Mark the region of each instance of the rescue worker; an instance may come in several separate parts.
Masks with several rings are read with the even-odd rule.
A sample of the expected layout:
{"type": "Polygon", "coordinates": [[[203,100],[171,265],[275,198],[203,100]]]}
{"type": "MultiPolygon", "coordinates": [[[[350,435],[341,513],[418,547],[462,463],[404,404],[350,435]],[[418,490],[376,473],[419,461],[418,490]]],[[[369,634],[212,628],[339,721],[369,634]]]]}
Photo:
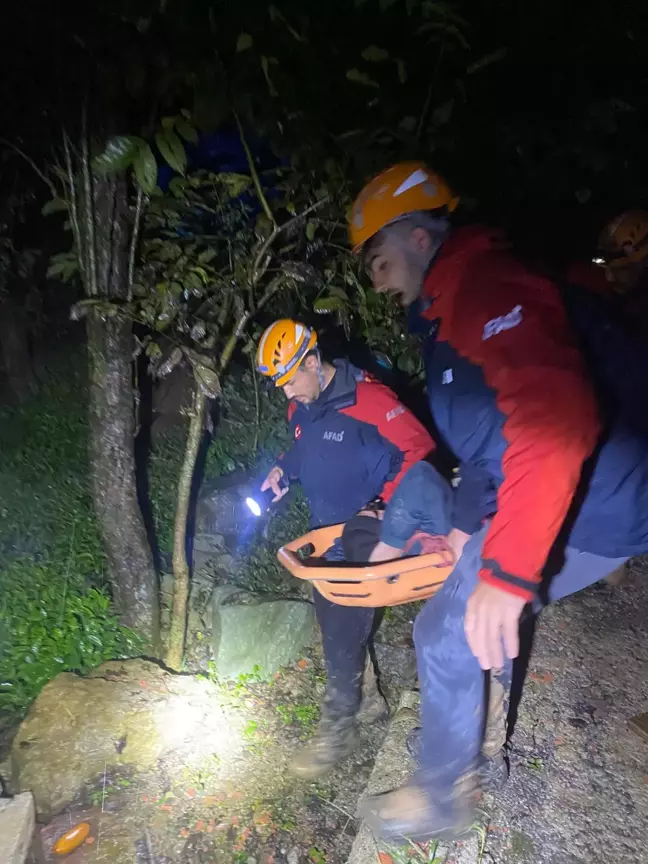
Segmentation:
{"type": "Polygon", "coordinates": [[[567,267],[566,282],[586,288],[609,301],[615,313],[621,317],[629,334],[645,340],[648,321],[648,211],[638,208],[634,208],[625,211],[613,219],[604,227],[599,236],[595,253],[591,261],[575,260],[567,267]]]}
{"type": "MultiPolygon", "coordinates": [[[[262,489],[273,488],[276,501],[289,490],[280,486],[280,480],[299,481],[310,507],[311,528],[347,522],[348,536],[344,548],[340,539],[327,555],[328,559],[366,561],[378,538],[381,511],[408,469],[431,452],[435,444],[425,428],[388,388],[342,358],[330,363],[321,360],[315,331],[295,321],[282,318],[267,328],[260,339],[256,356],[257,371],[283,390],[289,402],[288,415],[293,442],[264,480],[262,489]]],[[[322,718],[314,737],[292,761],[291,770],[298,776],[310,780],[322,775],[353,750],[356,740],[356,719],[361,707],[363,671],[374,620],[374,609],[334,605],[315,591],[314,598],[316,613],[322,634],[328,682],[322,718]]],[[[363,704],[362,715],[371,720],[386,712],[386,702],[374,687],[372,705],[363,704]]]]}
{"type": "Polygon", "coordinates": [[[648,443],[621,423],[602,430],[596,396],[555,283],[520,264],[499,232],[479,226],[452,229],[451,216],[459,202],[446,182],[421,162],[396,164],[369,183],[353,203],[349,233],[354,250],[362,256],[376,291],[394,295],[409,312],[411,327],[421,334],[430,405],[437,427],[460,461],[462,477],[455,500],[449,539],[460,558],[448,580],[417,616],[414,634],[421,691],[421,762],[411,782],[401,789],[369,800],[362,809],[372,828],[391,840],[457,837],[471,825],[474,814],[476,771],[483,736],[484,670],[492,670],[491,686],[509,694],[512,659],[518,655],[520,617],[528,603],[551,601],[580,590],[612,572],[630,556],[648,551],[648,443]]]}

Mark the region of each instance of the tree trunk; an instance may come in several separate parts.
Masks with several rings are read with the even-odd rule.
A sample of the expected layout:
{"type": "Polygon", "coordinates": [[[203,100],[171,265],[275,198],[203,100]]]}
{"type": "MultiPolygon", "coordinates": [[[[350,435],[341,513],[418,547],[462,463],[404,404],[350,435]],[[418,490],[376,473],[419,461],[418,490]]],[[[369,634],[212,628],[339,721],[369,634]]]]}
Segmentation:
{"type": "MultiPolygon", "coordinates": [[[[121,317],[104,317],[92,310],[87,320],[90,373],[90,446],[94,503],[108,565],[115,604],[123,621],[148,639],[154,652],[159,649],[159,599],[157,577],[137,497],[134,449],[134,406],[132,372],[133,339],[131,322],[121,317]]],[[[123,177],[94,178],[94,237],[84,236],[85,244],[94,244],[95,256],[85,255],[87,293],[91,294],[93,276],[88,270],[91,257],[96,257],[95,285],[97,296],[113,300],[127,297],[128,230],[126,188],[123,177]]]]}
{"type": "Polygon", "coordinates": [[[187,557],[187,525],[194,472],[203,430],[207,398],[201,387],[196,384],[184,459],[179,478],[174,529],[173,561],[174,591],[166,663],[169,668],[176,670],[180,669],[184,653],[190,572],[187,557]]]}
{"type": "Polygon", "coordinates": [[[8,296],[3,299],[0,294],[0,348],[2,359],[10,390],[17,401],[22,401],[35,391],[35,379],[29,351],[27,328],[23,312],[8,296]]]}

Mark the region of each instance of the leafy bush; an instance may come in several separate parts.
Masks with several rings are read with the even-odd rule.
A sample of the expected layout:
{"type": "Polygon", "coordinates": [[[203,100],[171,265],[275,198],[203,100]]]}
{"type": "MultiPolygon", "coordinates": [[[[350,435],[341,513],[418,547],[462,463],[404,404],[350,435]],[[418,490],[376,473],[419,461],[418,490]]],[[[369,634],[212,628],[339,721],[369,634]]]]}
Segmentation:
{"type": "Polygon", "coordinates": [[[86,672],[108,659],[133,656],[141,652],[143,643],[135,634],[120,625],[110,608],[110,600],[105,591],[93,588],[78,593],[69,584],[69,575],[50,563],[41,565],[26,560],[13,562],[12,566],[1,572],[2,602],[0,611],[0,672],[0,708],[21,709],[35,697],[46,682],[62,671],[86,672]]]}
{"type": "Polygon", "coordinates": [[[112,613],[103,575],[103,556],[91,501],[87,456],[86,359],[83,351],[69,349],[66,356],[53,359],[38,397],[17,410],[0,408],[0,709],[23,710],[49,679],[63,670],[87,671],[105,660],[140,653],[141,646],[136,636],[120,625],[112,613]]]}

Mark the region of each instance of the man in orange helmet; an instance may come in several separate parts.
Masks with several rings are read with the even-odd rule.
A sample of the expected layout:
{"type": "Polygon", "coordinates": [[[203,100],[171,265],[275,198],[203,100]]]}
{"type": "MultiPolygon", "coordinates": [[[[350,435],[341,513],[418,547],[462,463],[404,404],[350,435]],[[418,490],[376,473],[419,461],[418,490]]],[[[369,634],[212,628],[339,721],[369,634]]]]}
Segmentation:
{"type": "Polygon", "coordinates": [[[471,825],[484,725],[484,670],[492,670],[491,686],[509,694],[512,659],[518,655],[519,623],[524,607],[569,595],[606,576],[631,556],[648,551],[648,442],[622,422],[603,430],[593,387],[556,284],[518,262],[501,233],[481,226],[453,228],[450,217],[459,202],[445,181],[423,163],[399,163],[372,180],[359,195],[351,212],[350,237],[354,250],[361,255],[376,291],[394,295],[409,312],[410,327],[421,335],[430,405],[438,430],[460,461],[461,479],[453,506],[451,540],[460,557],[450,578],[418,615],[414,633],[421,690],[421,740],[419,766],[410,785],[367,802],[363,812],[372,828],[391,840],[458,836],[471,825]]]}
{"type": "Polygon", "coordinates": [[[645,338],[648,318],[648,212],[637,207],[623,212],[610,221],[600,233],[595,254],[591,261],[578,260],[571,263],[565,276],[568,282],[588,289],[611,300],[616,312],[623,318],[627,331],[636,337],[645,338]]]}
{"type": "MultiPolygon", "coordinates": [[[[344,546],[340,540],[327,555],[332,560],[366,561],[378,538],[381,510],[409,468],[432,451],[435,444],[426,429],[389,389],[343,359],[323,363],[319,353],[316,332],[300,323],[283,318],[266,329],[259,342],[256,358],[257,371],[284,392],[289,401],[288,415],[294,443],[267,475],[261,489],[273,489],[276,501],[288,491],[281,480],[298,480],[309,504],[312,528],[346,522],[344,546]]],[[[291,770],[298,776],[311,781],[327,772],[353,749],[356,740],[355,721],[361,711],[364,720],[374,719],[387,708],[384,699],[374,687],[372,704],[361,706],[363,673],[374,616],[374,609],[335,605],[315,591],[314,604],[323,639],[328,682],[322,719],[314,738],[292,759],[291,770]]]]}

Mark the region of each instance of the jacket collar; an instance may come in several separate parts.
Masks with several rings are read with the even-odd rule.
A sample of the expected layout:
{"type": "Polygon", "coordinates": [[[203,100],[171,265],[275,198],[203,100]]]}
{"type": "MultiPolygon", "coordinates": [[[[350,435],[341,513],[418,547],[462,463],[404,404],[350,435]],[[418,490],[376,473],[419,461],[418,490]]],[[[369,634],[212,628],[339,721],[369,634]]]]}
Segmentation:
{"type": "Polygon", "coordinates": [[[296,411],[306,411],[313,417],[321,414],[330,409],[339,410],[355,404],[357,397],[357,382],[363,378],[363,372],[346,360],[338,359],[333,361],[336,372],[329,384],[315,401],[309,405],[298,404],[296,411]]]}
{"type": "Polygon", "coordinates": [[[426,329],[423,323],[449,317],[453,308],[455,295],[462,280],[463,272],[474,257],[487,252],[505,249],[509,245],[502,231],[481,225],[476,225],[455,230],[444,243],[431,265],[425,278],[421,295],[410,307],[410,321],[414,332],[426,329]]]}

